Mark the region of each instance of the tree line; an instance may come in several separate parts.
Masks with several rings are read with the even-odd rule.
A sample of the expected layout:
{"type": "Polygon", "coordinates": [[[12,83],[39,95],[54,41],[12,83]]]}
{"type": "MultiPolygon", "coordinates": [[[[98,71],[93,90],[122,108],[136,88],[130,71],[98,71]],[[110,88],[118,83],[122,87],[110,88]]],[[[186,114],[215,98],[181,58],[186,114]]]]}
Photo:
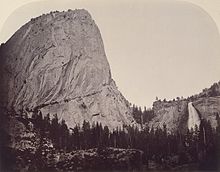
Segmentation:
{"type": "Polygon", "coordinates": [[[135,105],[133,105],[132,108],[132,115],[137,123],[141,124],[142,125],[148,122],[154,117],[154,113],[153,109],[149,108],[148,110],[146,107],[146,105],[142,111],[142,108],[135,105]]]}
{"type": "Polygon", "coordinates": [[[190,163],[198,163],[201,169],[218,169],[220,148],[219,149],[220,137],[220,121],[219,114],[216,114],[217,126],[216,128],[212,128],[209,121],[202,119],[200,126],[195,126],[195,129],[188,130],[186,133],[175,132],[171,133],[168,132],[165,123],[162,128],[155,128],[143,127],[141,130],[135,126],[126,126],[110,131],[108,127],[104,126],[100,123],[92,124],[84,120],[82,127],[77,125],[73,128],[68,129],[68,128],[64,120],[59,123],[57,115],[54,115],[51,120],[49,114],[43,117],[41,112],[33,114],[31,120],[33,124],[33,128],[39,132],[41,138],[49,138],[56,149],[69,152],[69,151],[93,148],[102,148],[109,147],[129,149],[138,149],[143,151],[143,158],[146,164],[151,160],[168,167],[173,165],[173,166],[190,163]]]}

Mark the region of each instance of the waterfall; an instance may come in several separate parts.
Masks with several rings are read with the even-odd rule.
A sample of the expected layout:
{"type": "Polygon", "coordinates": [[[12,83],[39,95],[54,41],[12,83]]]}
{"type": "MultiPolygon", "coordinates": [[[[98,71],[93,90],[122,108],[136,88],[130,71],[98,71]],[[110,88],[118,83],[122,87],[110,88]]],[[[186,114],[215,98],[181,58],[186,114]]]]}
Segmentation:
{"type": "Polygon", "coordinates": [[[199,128],[200,122],[200,118],[198,113],[194,107],[191,101],[189,104],[188,102],[188,114],[189,112],[188,121],[188,129],[190,130],[191,128],[195,129],[195,125],[197,125],[199,128]]]}

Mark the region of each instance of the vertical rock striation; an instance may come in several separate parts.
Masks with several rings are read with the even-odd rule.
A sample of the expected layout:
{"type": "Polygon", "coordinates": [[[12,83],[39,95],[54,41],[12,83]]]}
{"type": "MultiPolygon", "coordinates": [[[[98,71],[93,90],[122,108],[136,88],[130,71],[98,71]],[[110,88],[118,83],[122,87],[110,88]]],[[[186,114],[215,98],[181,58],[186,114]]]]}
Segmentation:
{"type": "Polygon", "coordinates": [[[187,129],[187,125],[186,125],[188,118],[187,101],[181,100],[177,101],[171,101],[167,102],[163,101],[157,101],[153,103],[153,107],[154,115],[153,119],[149,122],[149,127],[158,128],[156,127],[163,128],[164,125],[166,125],[168,131],[170,132],[174,132],[178,130],[182,132],[185,132],[187,129]]]}
{"type": "Polygon", "coordinates": [[[0,58],[1,62],[0,71],[1,82],[0,86],[1,106],[9,110],[24,111],[30,115],[35,110],[40,110],[44,115],[48,113],[52,114],[57,114],[60,119],[65,119],[69,127],[73,127],[77,124],[81,125],[84,120],[91,122],[102,122],[103,125],[108,125],[111,129],[125,125],[131,125],[134,123],[128,101],[123,96],[118,90],[115,83],[111,77],[110,67],[105,54],[103,43],[99,29],[90,15],[86,10],[81,9],[79,10],[69,10],[66,12],[52,12],[34,19],[23,26],[0,48],[0,58]]]}
{"type": "Polygon", "coordinates": [[[220,82],[213,84],[210,88],[202,89],[204,90],[200,93],[187,98],[188,99],[179,99],[171,101],[163,101],[159,100],[153,103],[153,109],[154,115],[153,119],[149,122],[149,126],[156,128],[158,127],[163,128],[163,125],[166,124],[168,131],[172,132],[173,131],[177,131],[186,132],[187,130],[192,128],[195,129],[195,123],[199,127],[201,118],[211,122],[213,128],[217,127],[217,123],[216,116],[220,114],[220,82]]]}

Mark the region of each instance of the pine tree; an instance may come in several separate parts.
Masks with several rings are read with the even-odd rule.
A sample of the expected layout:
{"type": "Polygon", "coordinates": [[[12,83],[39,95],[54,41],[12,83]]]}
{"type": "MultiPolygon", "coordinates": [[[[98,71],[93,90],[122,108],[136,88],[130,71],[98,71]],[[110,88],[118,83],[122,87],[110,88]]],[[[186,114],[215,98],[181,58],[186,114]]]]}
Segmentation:
{"type": "Polygon", "coordinates": [[[108,147],[109,145],[109,130],[107,126],[104,126],[103,135],[103,145],[104,147],[108,147]]]}
{"type": "Polygon", "coordinates": [[[50,117],[49,113],[44,117],[43,122],[44,129],[45,135],[46,137],[50,137],[49,133],[50,131],[50,125],[51,125],[50,121],[50,117]]]}
{"type": "Polygon", "coordinates": [[[67,148],[69,136],[69,131],[67,126],[64,119],[63,121],[62,119],[60,129],[60,137],[59,135],[60,139],[60,147],[64,149],[65,151],[67,148]]]}
{"type": "Polygon", "coordinates": [[[56,148],[59,148],[60,144],[60,138],[59,140],[60,136],[60,126],[59,126],[57,114],[55,114],[51,122],[50,132],[50,136],[56,148]]]}
{"type": "Polygon", "coordinates": [[[80,135],[79,132],[79,127],[76,125],[73,130],[73,133],[72,133],[74,140],[75,149],[79,149],[77,150],[81,149],[80,135]]]}
{"type": "Polygon", "coordinates": [[[84,120],[82,128],[83,134],[82,132],[82,136],[83,148],[88,149],[90,146],[90,126],[89,122],[87,122],[84,120]]]}

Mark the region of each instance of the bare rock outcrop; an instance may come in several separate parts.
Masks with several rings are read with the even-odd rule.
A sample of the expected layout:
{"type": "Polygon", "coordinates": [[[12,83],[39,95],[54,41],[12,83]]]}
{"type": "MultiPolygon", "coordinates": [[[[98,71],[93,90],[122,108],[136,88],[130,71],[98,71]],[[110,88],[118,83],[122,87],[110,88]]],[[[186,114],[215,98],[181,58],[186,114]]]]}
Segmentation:
{"type": "Polygon", "coordinates": [[[201,118],[203,118],[210,121],[211,125],[214,127],[218,126],[217,125],[216,115],[219,114],[220,114],[220,96],[216,96],[218,97],[208,97],[200,98],[192,103],[194,104],[194,105],[197,110],[201,116],[201,118]]]}
{"type": "Polygon", "coordinates": [[[158,101],[153,103],[153,109],[155,117],[149,122],[149,126],[155,128],[160,127],[158,128],[163,128],[164,123],[165,124],[169,132],[177,131],[177,129],[180,129],[181,131],[185,131],[187,128],[188,110],[187,112],[187,101],[176,101],[168,102],[158,101]]]}
{"type": "Polygon", "coordinates": [[[211,122],[210,123],[214,129],[217,125],[216,114],[220,115],[220,82],[216,83],[215,83],[209,88],[204,89],[201,93],[195,95],[187,98],[188,99],[181,99],[170,101],[163,101],[159,100],[153,103],[154,118],[149,122],[149,126],[152,127],[156,128],[158,127],[162,128],[165,123],[167,128],[169,132],[177,131],[186,132],[188,123],[189,115],[188,107],[190,103],[191,103],[199,115],[200,119],[204,119],[211,122]]]}
{"type": "Polygon", "coordinates": [[[20,28],[0,49],[0,76],[1,80],[0,85],[1,107],[18,112],[24,111],[30,115],[33,111],[40,110],[45,115],[48,113],[52,114],[57,114],[60,119],[64,119],[69,127],[82,124],[84,120],[91,122],[100,122],[104,125],[106,125],[111,129],[125,125],[132,125],[134,122],[128,102],[118,90],[111,76],[110,67],[106,57],[100,31],[89,13],[85,9],[73,10],[69,10],[66,12],[53,12],[41,16],[32,20],[20,28]]]}

